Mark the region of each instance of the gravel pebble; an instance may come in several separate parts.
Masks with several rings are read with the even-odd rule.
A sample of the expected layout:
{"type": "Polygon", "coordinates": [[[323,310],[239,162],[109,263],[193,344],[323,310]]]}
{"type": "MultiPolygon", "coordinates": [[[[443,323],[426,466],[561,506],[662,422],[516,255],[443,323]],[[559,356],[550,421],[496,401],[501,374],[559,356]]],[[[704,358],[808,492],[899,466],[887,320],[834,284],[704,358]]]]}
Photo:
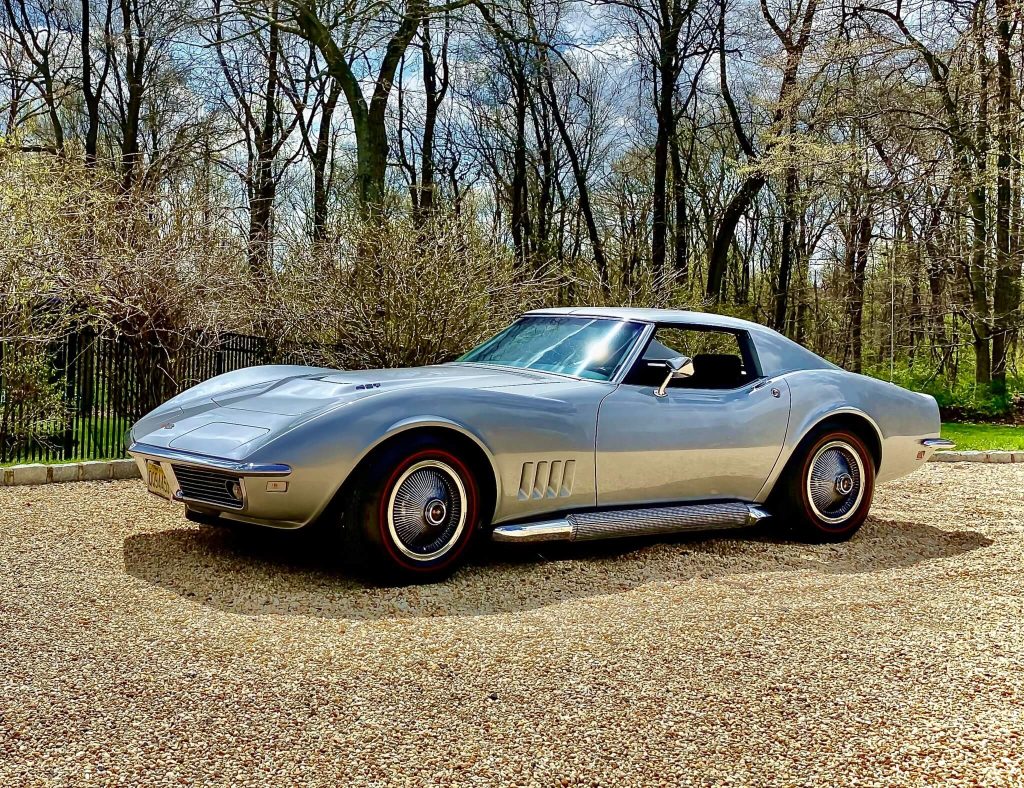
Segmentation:
{"type": "Polygon", "coordinates": [[[396,589],[369,587],[339,571],[307,535],[203,528],[184,522],[178,510],[147,495],[138,480],[0,489],[0,785],[579,785],[724,784],[823,785],[1024,784],[1024,465],[930,464],[915,475],[880,488],[872,516],[854,540],[842,545],[807,546],[760,533],[524,551],[490,546],[446,584],[396,589]]]}

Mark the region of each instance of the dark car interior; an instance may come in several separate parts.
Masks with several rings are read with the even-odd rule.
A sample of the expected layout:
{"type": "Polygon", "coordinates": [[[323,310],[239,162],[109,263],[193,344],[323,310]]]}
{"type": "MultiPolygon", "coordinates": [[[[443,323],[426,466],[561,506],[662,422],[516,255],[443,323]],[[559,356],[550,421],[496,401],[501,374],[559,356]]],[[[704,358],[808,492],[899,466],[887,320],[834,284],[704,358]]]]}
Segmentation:
{"type": "Polygon", "coordinates": [[[690,377],[671,381],[670,388],[726,390],[741,387],[756,377],[749,349],[745,344],[749,339],[734,332],[687,327],[665,326],[657,329],[641,357],[636,361],[624,380],[625,384],[656,387],[662,383],[668,371],[667,359],[683,356],[691,357],[695,373],[690,377]]]}

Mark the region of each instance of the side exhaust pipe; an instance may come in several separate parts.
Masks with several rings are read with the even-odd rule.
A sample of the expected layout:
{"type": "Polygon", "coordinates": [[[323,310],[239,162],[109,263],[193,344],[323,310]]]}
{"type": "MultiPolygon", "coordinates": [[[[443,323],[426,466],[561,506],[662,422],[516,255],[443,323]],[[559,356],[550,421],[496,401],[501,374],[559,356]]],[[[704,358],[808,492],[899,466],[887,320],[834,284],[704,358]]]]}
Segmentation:
{"type": "Polygon", "coordinates": [[[493,529],[492,537],[496,542],[521,543],[556,541],[575,542],[614,538],[659,535],[683,532],[696,532],[744,527],[753,525],[770,516],[768,512],[757,505],[737,502],[729,502],[576,513],[560,518],[536,522],[500,525],[493,529]]]}

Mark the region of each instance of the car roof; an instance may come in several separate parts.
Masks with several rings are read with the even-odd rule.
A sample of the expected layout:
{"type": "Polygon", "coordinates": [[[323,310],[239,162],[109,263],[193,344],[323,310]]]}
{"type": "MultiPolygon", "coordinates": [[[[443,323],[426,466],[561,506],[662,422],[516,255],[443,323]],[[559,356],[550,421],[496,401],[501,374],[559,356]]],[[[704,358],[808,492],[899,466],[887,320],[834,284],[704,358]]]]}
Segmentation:
{"type": "Polygon", "coordinates": [[[753,341],[762,373],[770,376],[797,369],[840,369],[831,363],[772,329],[760,324],[742,319],[713,313],[666,309],[622,307],[563,307],[533,310],[527,315],[566,315],[636,321],[647,323],[674,324],[726,330],[747,332],[753,341]]]}
{"type": "Polygon", "coordinates": [[[624,307],[560,307],[533,310],[525,314],[553,314],[598,317],[656,323],[669,323],[688,324],[736,330],[749,330],[772,331],[763,325],[738,318],[711,313],[669,309],[624,307]]]}

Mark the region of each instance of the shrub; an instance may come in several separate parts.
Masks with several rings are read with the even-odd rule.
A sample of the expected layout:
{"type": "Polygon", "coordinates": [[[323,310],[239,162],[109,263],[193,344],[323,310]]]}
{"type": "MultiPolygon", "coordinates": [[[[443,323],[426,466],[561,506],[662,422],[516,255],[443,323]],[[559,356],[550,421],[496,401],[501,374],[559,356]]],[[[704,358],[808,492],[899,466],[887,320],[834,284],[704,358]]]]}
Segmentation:
{"type": "MultiPolygon", "coordinates": [[[[204,335],[202,328],[221,322],[221,305],[237,296],[236,284],[245,274],[243,253],[223,219],[203,211],[203,193],[178,187],[173,193],[153,189],[124,192],[118,179],[100,168],[92,170],[72,159],[18,156],[0,143],[0,250],[0,277],[17,283],[16,299],[32,313],[29,335],[54,338],[88,327],[131,348],[124,375],[130,389],[140,391],[152,407],[178,389],[176,361],[183,348],[204,335]]],[[[0,340],[23,335],[8,328],[0,314],[0,340]]],[[[124,402],[116,407],[130,416],[124,402]]],[[[111,391],[113,399],[123,392],[111,391]]]]}
{"type": "Polygon", "coordinates": [[[1018,408],[1017,399],[1012,392],[1024,390],[1024,380],[1015,375],[1009,376],[1007,381],[1009,393],[1005,395],[994,394],[988,387],[977,384],[973,378],[973,368],[962,368],[959,375],[954,379],[903,364],[895,367],[891,374],[889,367],[869,368],[866,374],[893,382],[908,389],[929,394],[935,398],[940,409],[943,420],[956,421],[999,421],[1014,420],[1018,408]]]}
{"type": "Polygon", "coordinates": [[[54,382],[48,349],[44,346],[29,342],[11,342],[6,345],[0,358],[0,430],[1,454],[15,458],[33,444],[55,444],[63,434],[69,417],[59,383],[54,382]]]}
{"type": "Polygon", "coordinates": [[[383,226],[351,225],[342,239],[328,248],[295,247],[273,282],[261,318],[249,330],[277,337],[284,345],[305,345],[307,360],[344,367],[387,367],[436,363],[452,359],[507,324],[522,311],[551,302],[556,282],[545,276],[526,277],[516,272],[510,254],[486,240],[480,228],[471,220],[445,214],[425,227],[416,227],[409,218],[393,218],[383,226]]]}

